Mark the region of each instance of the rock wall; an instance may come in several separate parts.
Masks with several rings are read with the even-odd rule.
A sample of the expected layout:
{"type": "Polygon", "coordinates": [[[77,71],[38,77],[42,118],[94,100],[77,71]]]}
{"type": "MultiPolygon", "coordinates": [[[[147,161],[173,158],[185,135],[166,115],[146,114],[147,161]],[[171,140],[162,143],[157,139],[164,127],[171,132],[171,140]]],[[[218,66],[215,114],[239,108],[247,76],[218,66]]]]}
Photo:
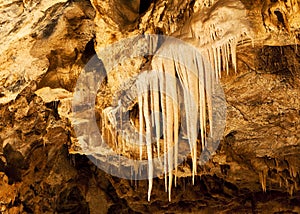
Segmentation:
{"type": "MultiPolygon", "coordinates": [[[[70,0],[50,1],[39,0],[19,1],[0,1],[0,10],[3,15],[0,21],[0,82],[0,207],[1,213],[152,213],[178,212],[271,213],[300,213],[299,171],[300,161],[300,122],[299,83],[300,56],[298,48],[300,19],[297,0],[283,1],[241,1],[246,9],[249,23],[253,32],[252,41],[246,40],[237,44],[237,72],[231,64],[228,74],[222,74],[221,83],[225,94],[227,105],[226,127],[218,150],[205,165],[198,166],[194,186],[191,179],[192,160],[189,156],[178,168],[177,186],[172,188],[171,203],[167,195],[163,178],[154,178],[151,200],[147,202],[148,180],[136,181],[114,177],[100,169],[81,151],[71,118],[71,108],[74,91],[78,77],[90,59],[95,59],[95,69],[103,78],[106,74],[101,60],[92,57],[96,54],[105,61],[100,49],[120,40],[137,34],[152,33],[180,36],[191,17],[211,8],[216,1],[159,0],[153,1],[85,1],[70,0]]],[[[95,115],[101,129],[101,110],[113,104],[113,96],[123,88],[126,81],[138,73],[140,68],[146,66],[151,58],[132,60],[125,66],[110,73],[98,90],[95,115]]],[[[215,18],[220,19],[222,13],[205,14],[208,20],[215,18]]],[[[116,169],[119,163],[115,161],[116,169]]]]}

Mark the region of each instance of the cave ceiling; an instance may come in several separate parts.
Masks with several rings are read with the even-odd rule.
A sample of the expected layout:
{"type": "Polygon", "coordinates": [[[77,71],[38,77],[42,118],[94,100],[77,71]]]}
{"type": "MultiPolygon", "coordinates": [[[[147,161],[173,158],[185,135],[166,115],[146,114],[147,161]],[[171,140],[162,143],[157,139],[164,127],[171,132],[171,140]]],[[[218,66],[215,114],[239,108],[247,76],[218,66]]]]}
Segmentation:
{"type": "Polygon", "coordinates": [[[0,0],[0,125],[0,213],[7,213],[254,213],[300,213],[300,82],[300,55],[298,46],[300,41],[300,2],[295,0],[84,0],[0,0]]]}

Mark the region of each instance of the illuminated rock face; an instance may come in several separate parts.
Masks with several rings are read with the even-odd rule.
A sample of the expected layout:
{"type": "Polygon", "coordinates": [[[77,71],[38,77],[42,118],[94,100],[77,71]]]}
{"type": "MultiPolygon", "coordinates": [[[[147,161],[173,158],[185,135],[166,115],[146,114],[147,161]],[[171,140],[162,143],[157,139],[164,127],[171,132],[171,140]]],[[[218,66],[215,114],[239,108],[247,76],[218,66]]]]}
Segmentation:
{"type": "MultiPolygon", "coordinates": [[[[207,212],[276,212],[280,211],[299,212],[300,198],[298,188],[299,181],[300,127],[299,55],[296,45],[299,41],[299,14],[297,1],[216,1],[150,1],[108,1],[43,1],[0,1],[1,18],[0,92],[0,181],[0,208],[3,213],[23,212],[36,213],[59,212],[79,213],[134,212],[188,212],[201,210],[207,212]],[[221,73],[220,81],[225,94],[227,106],[226,127],[218,149],[205,165],[195,166],[194,162],[196,155],[189,156],[184,163],[179,165],[176,173],[168,175],[168,187],[174,183],[171,177],[177,175],[176,186],[170,190],[172,203],[165,191],[165,179],[155,178],[151,181],[152,191],[147,181],[132,181],[113,177],[99,169],[83,155],[69,153],[82,153],[82,142],[88,143],[93,136],[75,135],[70,117],[71,101],[78,77],[84,67],[95,53],[103,60],[96,59],[87,76],[86,81],[95,74],[105,76],[105,62],[111,53],[102,53],[101,49],[122,39],[142,33],[158,33],[177,37],[203,51],[207,46],[218,50],[215,56],[224,56],[224,44],[230,40],[236,44],[236,48],[227,59],[228,67],[222,57],[212,61],[215,72],[220,60],[222,65],[217,74],[221,73]],[[147,191],[151,192],[151,201],[147,201],[147,191]],[[240,37],[244,32],[248,32],[244,39],[240,37]],[[193,173],[195,185],[191,185],[193,173]],[[236,16],[243,18],[237,21],[236,16]]],[[[95,115],[100,131],[103,124],[102,112],[109,107],[115,107],[114,95],[132,89],[124,83],[134,83],[134,78],[141,72],[140,68],[157,67],[163,65],[158,58],[131,59],[111,71],[102,82],[96,98],[95,115]]],[[[135,105],[126,107],[130,112],[130,118],[135,127],[139,127],[138,100],[135,105]]],[[[122,150],[113,142],[109,142],[111,147],[124,157],[134,157],[131,151],[122,150]]],[[[89,100],[85,100],[79,108],[83,113],[90,107],[89,100]]],[[[111,159],[111,171],[118,169],[120,162],[111,159]]],[[[160,43],[158,50],[163,51],[168,44],[160,43]]],[[[201,151],[201,142],[198,141],[197,157],[201,151]]],[[[92,85],[83,85],[81,89],[90,90],[92,85]]],[[[184,74],[175,68],[177,75],[184,74]]]]}
{"type": "Polygon", "coordinates": [[[299,10],[298,1],[296,0],[269,0],[264,2],[262,10],[264,24],[267,30],[272,30],[279,31],[286,30],[289,32],[297,30],[298,27],[296,25],[295,20],[299,22],[299,16],[298,12],[299,10]]]}

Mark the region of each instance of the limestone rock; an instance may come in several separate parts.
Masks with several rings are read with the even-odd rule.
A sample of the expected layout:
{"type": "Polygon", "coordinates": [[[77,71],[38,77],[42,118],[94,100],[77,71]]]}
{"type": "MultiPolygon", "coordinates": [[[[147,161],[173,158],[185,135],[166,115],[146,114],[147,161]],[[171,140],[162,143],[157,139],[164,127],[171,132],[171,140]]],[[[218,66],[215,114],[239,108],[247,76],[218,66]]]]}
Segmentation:
{"type": "MultiPolygon", "coordinates": [[[[298,48],[299,40],[299,1],[263,0],[240,1],[176,0],[171,1],[163,0],[152,1],[98,0],[57,0],[53,1],[39,0],[7,1],[1,0],[0,6],[0,101],[0,213],[143,213],[189,212],[260,213],[300,213],[300,193],[298,189],[300,180],[300,100],[300,56],[298,48]],[[138,75],[150,67],[154,60],[151,56],[129,59],[110,70],[106,66],[112,55],[118,59],[121,54],[102,51],[123,39],[146,33],[167,35],[195,42],[194,34],[188,30],[193,22],[206,29],[214,29],[213,42],[224,35],[222,29],[232,32],[241,30],[234,24],[236,19],[227,20],[243,11],[243,25],[250,29],[247,39],[238,42],[236,52],[236,69],[229,63],[228,75],[223,66],[220,80],[226,98],[227,108],[226,126],[219,147],[204,165],[197,165],[193,186],[191,177],[194,171],[192,156],[188,156],[173,174],[177,176],[176,187],[172,186],[171,203],[166,192],[163,176],[152,179],[151,201],[147,202],[148,181],[128,180],[112,176],[96,166],[105,164],[107,151],[116,152],[124,157],[135,158],[135,147],[119,147],[114,140],[108,143],[111,147],[105,150],[98,144],[90,144],[104,124],[102,113],[108,107],[119,105],[117,97],[131,90],[138,75]],[[77,109],[72,109],[74,95],[78,88],[85,94],[92,95],[78,98],[81,104],[77,109]],[[77,115],[96,120],[97,131],[87,126],[89,120],[76,120],[77,115]],[[82,72],[86,72],[81,86],[77,81],[82,72]],[[232,5],[240,5],[243,10],[235,8],[236,13],[232,14],[232,5]],[[79,135],[90,128],[91,135],[79,135]],[[83,147],[92,148],[90,153],[84,153],[83,147]],[[76,123],[81,130],[75,132],[76,123]],[[231,22],[230,29],[225,28],[231,22]]],[[[131,127],[139,128],[139,113],[136,102],[124,109],[129,111],[131,127]]],[[[121,161],[117,158],[112,160],[107,171],[119,172],[121,161]]],[[[121,47],[121,53],[135,50],[131,47],[121,47]]],[[[164,41],[157,41],[155,51],[163,46],[164,41]]],[[[134,167],[129,165],[124,173],[130,174],[134,167]]],[[[186,142],[181,148],[189,150],[189,146],[186,142]]],[[[200,26],[198,35],[203,36],[200,26]]],[[[157,155],[157,150],[153,150],[153,156],[157,155]]],[[[204,47],[202,43],[196,47],[204,47]]]]}

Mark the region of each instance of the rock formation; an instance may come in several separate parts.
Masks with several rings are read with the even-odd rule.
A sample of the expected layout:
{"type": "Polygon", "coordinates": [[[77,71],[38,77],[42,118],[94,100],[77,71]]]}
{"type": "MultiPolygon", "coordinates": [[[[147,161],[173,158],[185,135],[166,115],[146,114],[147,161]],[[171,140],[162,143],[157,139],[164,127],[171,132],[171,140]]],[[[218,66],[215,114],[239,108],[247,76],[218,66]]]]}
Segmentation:
{"type": "Polygon", "coordinates": [[[194,1],[184,0],[100,0],[58,0],[54,1],[36,0],[1,0],[0,10],[3,15],[0,19],[0,182],[0,213],[156,213],[175,212],[274,213],[300,213],[300,192],[298,188],[300,180],[300,88],[300,55],[298,51],[300,23],[299,2],[295,0],[220,0],[216,1],[198,0],[194,1]],[[214,123],[215,114],[212,102],[218,98],[226,108],[224,131],[214,123]],[[199,72],[195,78],[190,76],[187,68],[178,63],[174,59],[187,65],[194,58],[194,70],[199,72]],[[215,84],[221,86],[223,93],[210,93],[208,86],[215,84]],[[188,91],[197,101],[194,110],[188,91]],[[172,56],[169,60],[158,58],[163,55],[172,56]],[[216,130],[222,133],[216,132],[216,138],[208,134],[216,130]],[[144,44],[150,44],[148,51],[146,55],[144,44]],[[133,165],[143,160],[144,166],[133,165]],[[184,49],[188,44],[193,52],[184,49]],[[146,35],[162,35],[156,37],[146,35]]]}

